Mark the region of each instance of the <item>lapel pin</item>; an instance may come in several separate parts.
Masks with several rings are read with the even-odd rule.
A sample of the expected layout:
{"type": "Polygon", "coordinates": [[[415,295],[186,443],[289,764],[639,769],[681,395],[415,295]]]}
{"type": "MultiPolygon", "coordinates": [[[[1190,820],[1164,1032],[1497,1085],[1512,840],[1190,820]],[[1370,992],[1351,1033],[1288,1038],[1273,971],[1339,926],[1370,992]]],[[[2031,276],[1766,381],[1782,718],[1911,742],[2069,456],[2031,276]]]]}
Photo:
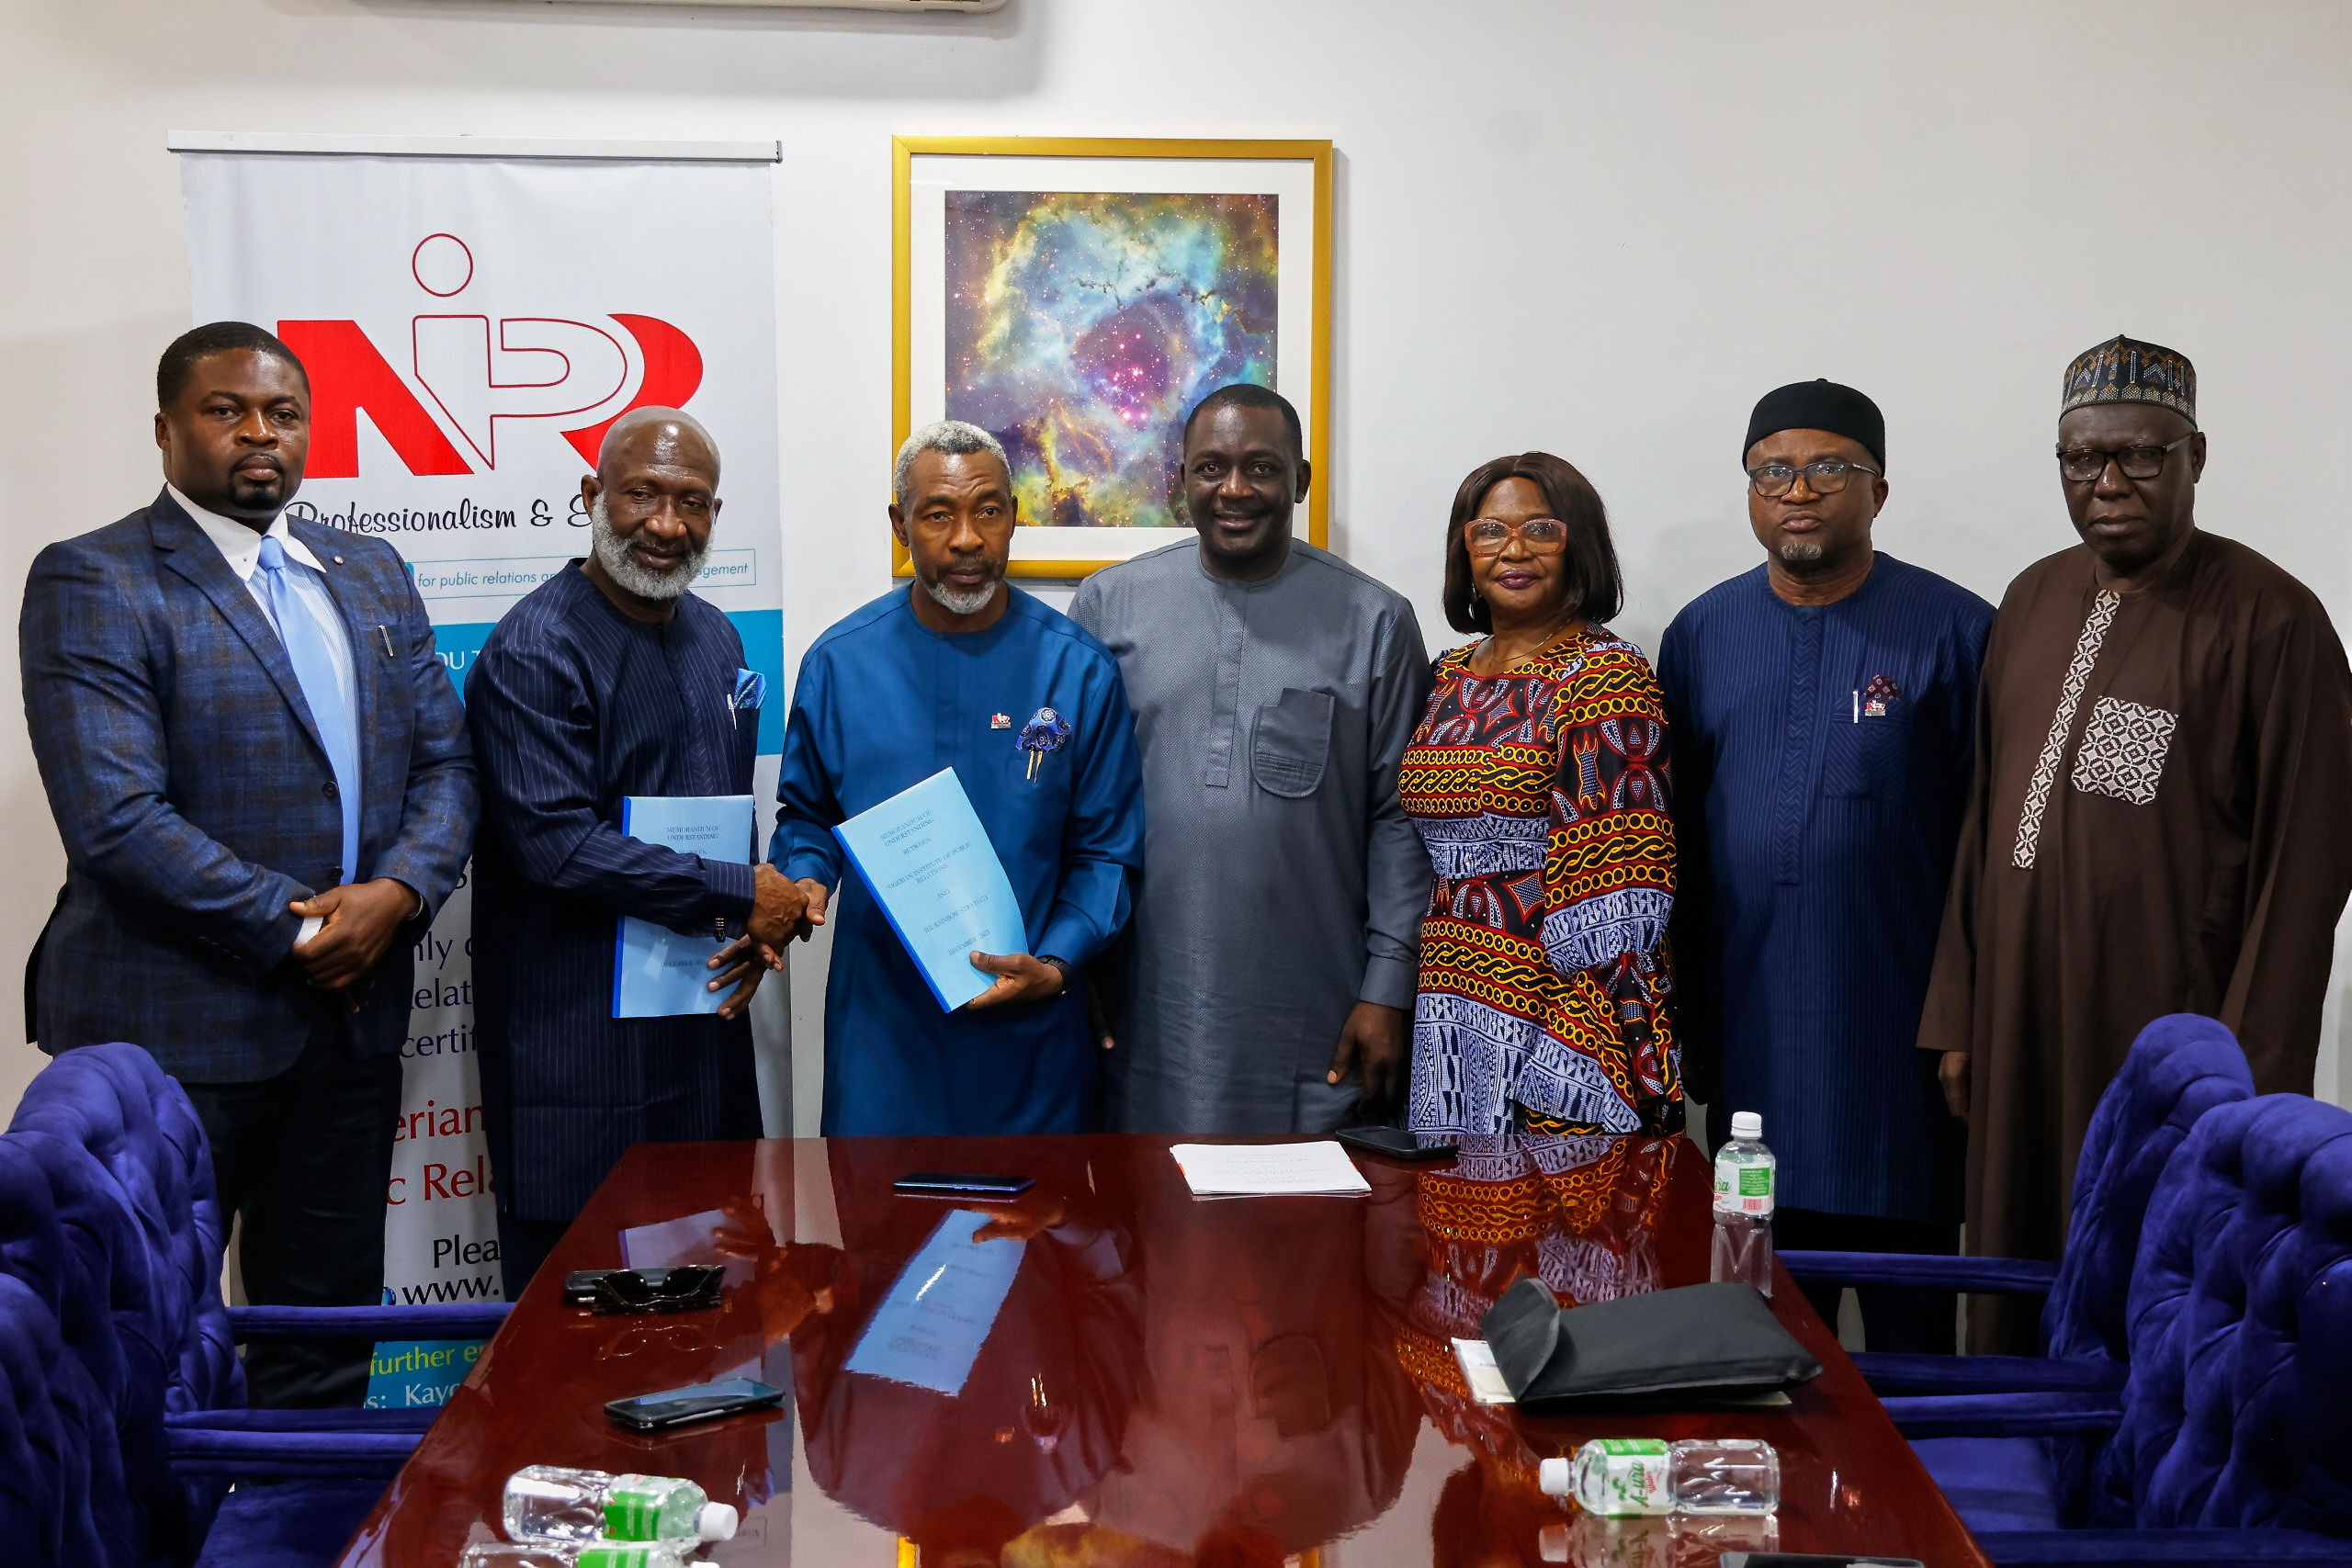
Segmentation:
{"type": "Polygon", "coordinates": [[[344,558],[338,555],[332,556],[333,563],[339,565],[344,564],[344,558]]]}
{"type": "Polygon", "coordinates": [[[1012,728],[1012,720],[1010,715],[1001,712],[991,714],[989,720],[990,730],[1005,730],[1012,728]]]}
{"type": "Polygon", "coordinates": [[[1072,725],[1048,706],[1040,708],[1023,728],[1016,739],[1017,749],[1029,753],[1026,773],[1028,780],[1034,782],[1045,755],[1062,747],[1072,734],[1072,725]]]}

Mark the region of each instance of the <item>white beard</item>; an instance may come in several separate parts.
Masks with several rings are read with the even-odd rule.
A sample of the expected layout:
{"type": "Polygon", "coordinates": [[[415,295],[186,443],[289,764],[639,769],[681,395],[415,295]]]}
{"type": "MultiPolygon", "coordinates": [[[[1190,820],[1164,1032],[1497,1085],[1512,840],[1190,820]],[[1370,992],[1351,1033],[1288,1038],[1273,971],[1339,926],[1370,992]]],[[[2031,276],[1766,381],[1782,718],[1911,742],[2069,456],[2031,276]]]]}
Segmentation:
{"type": "Polygon", "coordinates": [[[613,535],[605,498],[600,494],[591,505],[592,549],[595,559],[615,583],[627,592],[645,599],[670,600],[682,596],[703,569],[710,547],[707,536],[702,547],[690,553],[682,568],[665,574],[655,574],[639,566],[629,553],[627,545],[613,535]]]}
{"type": "Polygon", "coordinates": [[[926,592],[953,615],[966,616],[976,615],[986,609],[995,596],[1001,579],[993,579],[985,586],[967,592],[960,592],[948,588],[943,582],[925,581],[922,585],[926,592]]]}
{"type": "Polygon", "coordinates": [[[1808,540],[1787,541],[1780,548],[1781,558],[1787,564],[1811,564],[1823,559],[1824,550],[1819,541],[1808,540]]]}

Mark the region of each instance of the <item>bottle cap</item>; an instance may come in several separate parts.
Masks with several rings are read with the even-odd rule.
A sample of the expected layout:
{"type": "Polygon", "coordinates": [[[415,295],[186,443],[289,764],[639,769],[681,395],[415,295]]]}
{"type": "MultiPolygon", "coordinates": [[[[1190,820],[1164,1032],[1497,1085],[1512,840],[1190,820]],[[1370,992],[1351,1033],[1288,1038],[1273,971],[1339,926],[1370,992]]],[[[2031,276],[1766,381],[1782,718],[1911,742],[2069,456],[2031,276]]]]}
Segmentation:
{"type": "Polygon", "coordinates": [[[734,1506],[719,1503],[708,1503],[704,1506],[697,1517],[697,1534],[702,1540],[708,1542],[722,1542],[731,1539],[738,1529],[739,1513],[734,1506]]]}
{"type": "Polygon", "coordinates": [[[1569,1495],[1573,1489],[1572,1461],[1565,1456],[1542,1459],[1539,1467],[1539,1487],[1544,1494],[1556,1496],[1569,1495]]]}
{"type": "Polygon", "coordinates": [[[1739,1111],[1734,1113],[1731,1120],[1731,1134],[1734,1138],[1747,1140],[1760,1138],[1762,1127],[1760,1114],[1753,1111],[1739,1111]]]}

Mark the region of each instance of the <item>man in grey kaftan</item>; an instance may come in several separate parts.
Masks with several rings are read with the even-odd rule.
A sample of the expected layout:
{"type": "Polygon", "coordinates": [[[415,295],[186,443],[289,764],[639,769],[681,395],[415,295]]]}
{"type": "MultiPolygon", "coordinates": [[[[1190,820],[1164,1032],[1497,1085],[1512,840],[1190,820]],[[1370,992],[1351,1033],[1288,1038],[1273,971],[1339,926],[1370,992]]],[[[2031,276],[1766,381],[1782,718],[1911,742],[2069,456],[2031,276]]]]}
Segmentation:
{"type": "Polygon", "coordinates": [[[1111,978],[1110,1124],[1120,1129],[1198,1132],[1318,1131],[1390,1111],[1405,1069],[1405,1033],[1416,980],[1416,933],[1431,875],[1425,852],[1396,795],[1398,763],[1430,691],[1428,662],[1413,609],[1401,596],[1289,532],[1290,512],[1309,480],[1287,403],[1247,385],[1211,393],[1195,411],[1186,435],[1185,496],[1201,536],[1098,572],[1080,588],[1069,613],[1117,657],[1134,713],[1145,784],[1146,855],[1135,905],[1131,965],[1111,978]]]}

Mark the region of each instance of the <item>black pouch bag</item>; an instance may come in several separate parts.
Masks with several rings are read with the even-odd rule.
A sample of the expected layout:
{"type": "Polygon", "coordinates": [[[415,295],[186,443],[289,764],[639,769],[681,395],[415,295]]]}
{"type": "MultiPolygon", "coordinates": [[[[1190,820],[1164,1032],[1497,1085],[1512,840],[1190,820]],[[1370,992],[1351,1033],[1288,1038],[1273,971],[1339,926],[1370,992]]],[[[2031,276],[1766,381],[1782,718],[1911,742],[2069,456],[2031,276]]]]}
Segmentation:
{"type": "Polygon", "coordinates": [[[1639,1399],[1644,1403],[1672,1403],[1660,1397],[1679,1394],[1695,1401],[1734,1400],[1773,1393],[1818,1375],[1821,1366],[1776,1320],[1768,1303],[1749,1285],[1727,1281],[1681,1287],[1564,1310],[1542,1280],[1530,1277],[1515,1283],[1482,1319],[1481,1331],[1519,1404],[1592,1399],[1639,1399]]]}

